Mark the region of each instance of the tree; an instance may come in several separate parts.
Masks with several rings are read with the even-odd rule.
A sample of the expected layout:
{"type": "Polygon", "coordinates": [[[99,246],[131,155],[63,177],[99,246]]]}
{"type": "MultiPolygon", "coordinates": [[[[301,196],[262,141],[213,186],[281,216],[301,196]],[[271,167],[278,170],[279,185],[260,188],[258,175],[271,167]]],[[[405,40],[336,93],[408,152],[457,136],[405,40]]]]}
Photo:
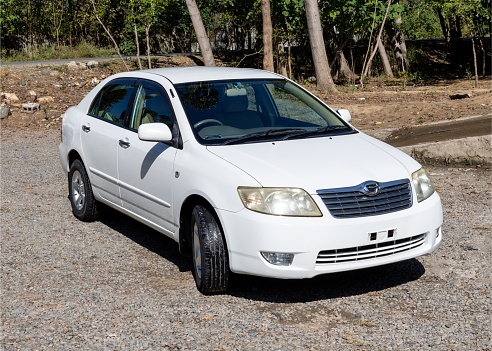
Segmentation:
{"type": "Polygon", "coordinates": [[[316,75],[318,89],[323,90],[330,90],[337,91],[336,86],[333,81],[329,65],[323,37],[323,31],[321,25],[317,0],[305,0],[305,6],[308,30],[312,54],[316,75]]]}
{"type": "Polygon", "coordinates": [[[274,71],[273,51],[272,36],[272,27],[270,7],[270,0],[261,0],[262,13],[263,27],[263,67],[265,70],[274,71]]]}
{"type": "MultiPolygon", "coordinates": [[[[364,63],[361,76],[360,79],[361,84],[363,84],[363,81],[364,77],[368,75],[369,68],[377,50],[378,50],[378,46],[377,44],[380,40],[381,42],[381,37],[384,26],[384,24],[388,15],[392,0],[388,0],[388,2],[385,13],[378,34],[376,38],[376,44],[369,57],[367,59],[367,53],[366,55],[367,63],[364,59],[364,63]]],[[[369,45],[368,54],[371,47],[371,40],[369,40],[369,45]]],[[[376,9],[375,11],[374,18],[376,18],[376,9]]],[[[371,35],[372,37],[372,33],[371,31],[371,35]]]]}
{"type": "Polygon", "coordinates": [[[205,66],[215,66],[215,63],[212,50],[210,44],[199,10],[196,4],[195,0],[186,0],[186,4],[189,12],[197,38],[201,51],[205,66]]]}
{"type": "MultiPolygon", "coordinates": [[[[492,18],[490,10],[490,1],[485,0],[453,0],[439,1],[435,0],[433,3],[440,15],[442,25],[445,31],[449,26],[451,53],[452,56],[451,61],[456,65],[456,58],[458,51],[455,46],[457,42],[456,40],[462,36],[462,26],[463,24],[471,38],[475,80],[475,84],[478,88],[478,65],[475,45],[478,37],[476,33],[481,33],[482,35],[486,32],[485,28],[489,25],[492,18]]],[[[484,47],[479,38],[480,47],[483,52],[482,58],[484,63],[486,58],[484,47]]]]}
{"type": "Polygon", "coordinates": [[[137,62],[140,70],[142,70],[142,66],[140,56],[140,49],[138,31],[136,19],[135,10],[135,1],[131,0],[130,2],[131,14],[131,19],[133,23],[133,25],[135,40],[136,52],[137,62]]]}
{"type": "Polygon", "coordinates": [[[91,0],[94,12],[94,14],[96,18],[105,31],[106,33],[113,43],[114,47],[116,51],[127,71],[129,71],[129,67],[128,66],[123,58],[119,49],[119,47],[108,28],[104,25],[103,21],[100,19],[96,6],[95,0],[91,0]]]}
{"type": "Polygon", "coordinates": [[[64,16],[64,9],[65,11],[64,1],[61,1],[51,0],[51,2],[52,22],[55,33],[57,45],[57,47],[60,47],[60,29],[62,25],[64,16]]]}
{"type": "Polygon", "coordinates": [[[394,77],[389,60],[383,43],[381,39],[380,38],[377,43],[379,55],[380,55],[385,73],[388,78],[394,78],[394,77]]]}
{"type": "Polygon", "coordinates": [[[397,0],[393,6],[393,21],[388,23],[386,27],[386,31],[389,35],[391,40],[391,46],[395,55],[399,69],[402,73],[408,71],[409,67],[409,61],[407,57],[407,51],[405,37],[402,27],[402,19],[401,12],[403,12],[403,6],[401,6],[397,0]]]}

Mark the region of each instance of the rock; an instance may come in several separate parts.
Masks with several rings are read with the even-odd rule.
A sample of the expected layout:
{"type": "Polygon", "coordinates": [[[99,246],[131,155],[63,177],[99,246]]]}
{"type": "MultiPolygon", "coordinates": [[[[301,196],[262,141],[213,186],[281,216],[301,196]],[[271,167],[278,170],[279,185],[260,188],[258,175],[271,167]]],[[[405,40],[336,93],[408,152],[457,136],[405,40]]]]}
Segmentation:
{"type": "Polygon", "coordinates": [[[93,68],[97,66],[98,66],[98,61],[92,60],[87,63],[87,68],[93,68]]]}
{"type": "Polygon", "coordinates": [[[42,96],[37,99],[38,103],[42,104],[45,103],[53,102],[55,101],[53,97],[51,96],[42,96]]]}
{"type": "Polygon", "coordinates": [[[28,102],[35,102],[37,98],[37,93],[35,91],[31,90],[30,91],[29,90],[26,98],[28,102]]]}
{"type": "Polygon", "coordinates": [[[470,98],[470,95],[467,93],[460,92],[460,93],[453,94],[449,96],[451,100],[458,99],[470,98]]]}
{"type": "Polygon", "coordinates": [[[6,107],[0,107],[0,119],[6,118],[7,116],[11,114],[10,108],[6,107]]]}
{"type": "Polygon", "coordinates": [[[76,62],[74,61],[72,61],[68,63],[67,66],[70,69],[78,69],[78,66],[76,62]]]}
{"type": "Polygon", "coordinates": [[[69,69],[76,70],[80,70],[88,68],[86,67],[88,66],[84,63],[80,62],[78,63],[74,61],[71,62],[67,64],[67,66],[69,69]]]}
{"type": "Polygon", "coordinates": [[[2,98],[11,102],[19,101],[19,99],[15,93],[8,93],[2,92],[1,95],[2,98]]]}
{"type": "Polygon", "coordinates": [[[53,77],[58,77],[61,73],[58,71],[52,71],[48,74],[53,77]]]}

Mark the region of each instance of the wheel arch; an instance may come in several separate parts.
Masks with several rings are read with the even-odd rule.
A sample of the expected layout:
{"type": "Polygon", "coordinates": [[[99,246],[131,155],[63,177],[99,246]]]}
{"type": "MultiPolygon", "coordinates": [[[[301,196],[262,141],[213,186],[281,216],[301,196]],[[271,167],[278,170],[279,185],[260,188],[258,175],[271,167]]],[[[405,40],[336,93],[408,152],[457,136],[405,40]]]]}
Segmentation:
{"type": "Polygon", "coordinates": [[[179,218],[179,249],[181,254],[187,254],[191,252],[191,232],[190,227],[191,215],[193,210],[195,206],[200,205],[206,208],[213,215],[221,230],[226,248],[227,253],[227,242],[223,227],[219,217],[213,205],[205,198],[199,195],[195,194],[188,197],[183,203],[181,207],[179,218]]]}
{"type": "Polygon", "coordinates": [[[71,150],[68,154],[68,168],[70,168],[70,167],[75,160],[78,159],[81,161],[85,168],[85,165],[80,154],[75,150],[71,150]]]}

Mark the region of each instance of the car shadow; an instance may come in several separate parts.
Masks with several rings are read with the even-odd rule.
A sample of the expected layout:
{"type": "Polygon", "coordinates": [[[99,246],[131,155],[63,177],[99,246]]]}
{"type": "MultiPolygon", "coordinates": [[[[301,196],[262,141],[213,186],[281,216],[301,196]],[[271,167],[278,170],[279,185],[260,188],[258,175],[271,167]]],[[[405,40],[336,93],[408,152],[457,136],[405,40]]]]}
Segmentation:
{"type": "MultiPolygon", "coordinates": [[[[382,266],[358,270],[320,275],[311,279],[277,279],[235,274],[231,275],[230,288],[226,294],[248,300],[279,303],[292,303],[307,302],[353,296],[380,291],[417,280],[425,273],[425,268],[416,258],[382,266]]],[[[112,209],[107,208],[101,222],[116,231],[143,247],[176,265],[180,272],[191,272],[191,257],[184,257],[179,252],[178,244],[173,240],[135,220],[112,209]]],[[[194,279],[190,273],[189,280],[194,279]]]]}
{"type": "Polygon", "coordinates": [[[387,265],[352,271],[320,275],[310,279],[295,279],[291,280],[263,278],[263,277],[233,275],[232,286],[229,292],[230,295],[256,301],[280,303],[307,302],[353,296],[380,291],[396,286],[402,285],[420,278],[425,272],[424,266],[416,259],[408,260],[387,265]]]}
{"type": "MultiPolygon", "coordinates": [[[[180,272],[184,272],[191,271],[191,260],[180,254],[178,244],[174,240],[135,220],[111,208],[104,206],[103,215],[99,221],[112,229],[130,239],[141,246],[169,261],[176,265],[180,272]]],[[[190,273],[190,279],[193,279],[191,275],[190,273]]]]}

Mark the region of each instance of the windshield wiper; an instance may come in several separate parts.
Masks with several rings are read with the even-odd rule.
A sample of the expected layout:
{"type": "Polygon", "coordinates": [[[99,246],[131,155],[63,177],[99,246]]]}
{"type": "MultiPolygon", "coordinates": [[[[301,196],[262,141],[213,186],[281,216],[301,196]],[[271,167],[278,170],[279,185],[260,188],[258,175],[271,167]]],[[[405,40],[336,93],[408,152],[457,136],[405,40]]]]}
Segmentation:
{"type": "Polygon", "coordinates": [[[247,141],[259,139],[272,136],[285,135],[285,134],[289,135],[293,133],[296,134],[303,133],[307,132],[306,129],[300,128],[283,128],[281,129],[271,129],[267,131],[261,132],[257,132],[244,135],[243,136],[227,140],[221,144],[224,145],[236,144],[247,141]]]}
{"type": "Polygon", "coordinates": [[[282,140],[287,140],[287,139],[303,137],[320,134],[324,134],[329,132],[336,131],[344,130],[351,131],[350,127],[343,125],[331,125],[333,126],[328,126],[314,130],[308,131],[305,130],[302,132],[290,134],[285,136],[282,140]]]}

